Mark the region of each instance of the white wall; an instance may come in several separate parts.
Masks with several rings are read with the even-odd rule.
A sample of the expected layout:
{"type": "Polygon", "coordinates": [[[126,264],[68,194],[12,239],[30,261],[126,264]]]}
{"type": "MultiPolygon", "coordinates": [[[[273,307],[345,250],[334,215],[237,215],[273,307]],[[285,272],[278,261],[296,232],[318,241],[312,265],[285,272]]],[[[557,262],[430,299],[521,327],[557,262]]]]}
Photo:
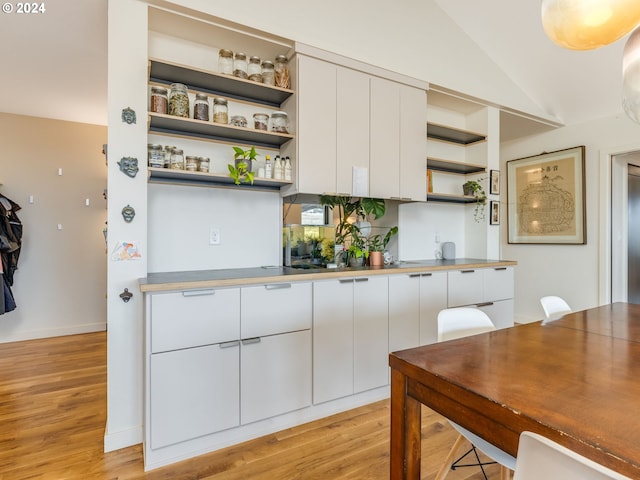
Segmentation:
{"type": "Polygon", "coordinates": [[[105,158],[101,152],[107,136],[106,127],[0,113],[0,136],[2,147],[0,163],[0,192],[23,207],[17,213],[24,226],[23,245],[12,289],[17,305],[16,310],[0,316],[0,342],[14,341],[104,330],[106,325],[106,260],[103,230],[107,215],[103,192],[106,187],[106,172],[105,158]],[[62,169],[62,175],[58,175],[58,169],[62,169]]]}
{"type": "MultiPolygon", "coordinates": [[[[617,116],[564,128],[501,145],[501,170],[506,174],[506,161],[581,145],[585,145],[586,207],[587,241],[586,245],[519,245],[507,243],[506,209],[504,210],[501,231],[502,258],[519,261],[515,276],[515,302],[516,322],[527,322],[541,319],[544,315],[538,299],[546,295],[560,295],[576,310],[596,306],[607,292],[603,292],[603,277],[608,275],[606,255],[611,253],[603,252],[601,246],[602,232],[609,228],[603,213],[609,210],[610,198],[600,178],[602,170],[608,170],[608,165],[603,166],[602,152],[613,151],[624,151],[630,145],[639,141],[640,127],[621,113],[617,116]]],[[[506,191],[506,175],[503,175],[501,188],[506,191]]]]}

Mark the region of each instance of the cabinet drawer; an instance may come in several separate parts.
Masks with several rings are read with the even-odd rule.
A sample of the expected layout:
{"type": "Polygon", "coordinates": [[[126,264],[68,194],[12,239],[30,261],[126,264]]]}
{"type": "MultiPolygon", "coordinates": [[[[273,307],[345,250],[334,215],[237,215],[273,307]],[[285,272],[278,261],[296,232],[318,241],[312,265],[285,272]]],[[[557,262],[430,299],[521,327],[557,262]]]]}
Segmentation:
{"type": "Polygon", "coordinates": [[[463,270],[453,271],[448,272],[448,303],[448,307],[454,307],[480,303],[484,301],[483,288],[483,281],[484,277],[482,269],[467,269],[463,270]]]}
{"type": "Polygon", "coordinates": [[[241,309],[242,315],[241,338],[259,337],[307,329],[311,329],[312,315],[312,288],[311,283],[276,283],[242,288],[241,297],[241,309]]]}
{"type": "Polygon", "coordinates": [[[514,326],[514,304],[512,299],[496,301],[480,307],[479,308],[485,312],[490,318],[496,327],[498,329],[510,327],[514,326]]]}
{"type": "Polygon", "coordinates": [[[484,276],[484,301],[494,301],[508,299],[512,299],[514,296],[514,271],[513,267],[499,267],[495,268],[485,269],[484,276]]]}
{"type": "Polygon", "coordinates": [[[153,353],[236,340],[240,339],[240,289],[218,289],[216,290],[197,290],[174,293],[152,295],[151,302],[151,349],[153,353]]]}

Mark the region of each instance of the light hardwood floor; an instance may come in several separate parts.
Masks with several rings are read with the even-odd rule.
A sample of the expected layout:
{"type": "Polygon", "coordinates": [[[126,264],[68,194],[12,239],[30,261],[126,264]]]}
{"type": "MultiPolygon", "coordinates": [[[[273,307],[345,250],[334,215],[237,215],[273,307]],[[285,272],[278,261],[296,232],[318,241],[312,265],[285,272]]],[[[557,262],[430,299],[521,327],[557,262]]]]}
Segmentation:
{"type": "MultiPolygon", "coordinates": [[[[382,401],[169,466],[144,473],[141,446],[135,446],[103,454],[103,438],[106,419],[106,334],[101,332],[39,340],[0,344],[0,480],[59,480],[63,479],[148,480],[192,480],[199,479],[222,480],[317,480],[352,479],[385,480],[389,478],[389,401],[382,401]]],[[[433,479],[441,461],[456,438],[456,433],[442,417],[425,408],[423,412],[423,479],[433,479]]],[[[483,478],[478,467],[452,470],[447,478],[451,480],[474,480],[483,478]]],[[[499,468],[494,465],[487,467],[490,480],[499,479],[499,468]]]]}

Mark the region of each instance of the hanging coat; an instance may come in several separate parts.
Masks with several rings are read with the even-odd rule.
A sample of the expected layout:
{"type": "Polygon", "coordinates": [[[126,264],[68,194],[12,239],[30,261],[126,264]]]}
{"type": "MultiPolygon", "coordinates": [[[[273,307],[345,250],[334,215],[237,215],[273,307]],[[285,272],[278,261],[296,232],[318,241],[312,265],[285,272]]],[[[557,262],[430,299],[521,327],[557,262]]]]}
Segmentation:
{"type": "Polygon", "coordinates": [[[18,267],[18,261],[20,254],[22,242],[22,233],[23,229],[22,224],[16,212],[20,210],[20,206],[8,198],[0,194],[0,250],[1,264],[0,271],[2,274],[2,285],[0,285],[0,314],[11,311],[16,308],[14,298],[10,288],[13,284],[14,278],[14,274],[18,267]]]}

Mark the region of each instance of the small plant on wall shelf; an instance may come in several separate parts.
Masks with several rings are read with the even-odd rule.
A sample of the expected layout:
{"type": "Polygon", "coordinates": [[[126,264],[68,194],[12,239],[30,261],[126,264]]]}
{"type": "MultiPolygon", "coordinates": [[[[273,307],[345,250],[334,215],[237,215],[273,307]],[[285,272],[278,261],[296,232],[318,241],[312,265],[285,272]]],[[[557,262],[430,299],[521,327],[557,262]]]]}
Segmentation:
{"type": "Polygon", "coordinates": [[[234,164],[228,164],[228,168],[231,177],[236,185],[240,185],[241,182],[253,184],[254,180],[254,173],[252,170],[253,163],[259,154],[256,151],[254,146],[247,150],[240,147],[233,147],[234,151],[234,164]]]}
{"type": "Polygon", "coordinates": [[[487,201],[487,196],[481,182],[485,179],[481,178],[477,180],[468,180],[463,185],[463,192],[465,196],[474,196],[476,205],[474,212],[474,218],[477,223],[485,219],[485,208],[487,201]]]}

